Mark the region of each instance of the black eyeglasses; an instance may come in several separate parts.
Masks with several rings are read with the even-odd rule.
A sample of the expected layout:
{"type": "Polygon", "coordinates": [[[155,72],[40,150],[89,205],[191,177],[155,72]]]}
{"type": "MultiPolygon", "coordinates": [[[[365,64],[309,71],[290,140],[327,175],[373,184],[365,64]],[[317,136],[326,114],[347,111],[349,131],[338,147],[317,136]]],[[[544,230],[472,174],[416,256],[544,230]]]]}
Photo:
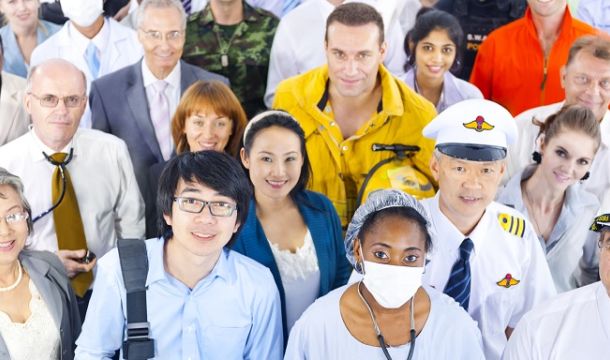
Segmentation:
{"type": "Polygon", "coordinates": [[[185,197],[174,197],[174,201],[178,203],[178,207],[183,211],[191,213],[201,213],[207,204],[208,205],[211,215],[218,217],[228,217],[232,215],[235,210],[237,210],[237,205],[221,201],[206,201],[193,198],[185,197]]]}
{"type": "Polygon", "coordinates": [[[51,94],[47,94],[39,96],[31,92],[27,93],[40,101],[40,105],[44,107],[51,108],[55,108],[58,104],[60,99],[63,101],[66,107],[72,107],[72,108],[80,106],[85,98],[85,96],[75,95],[66,96],[61,98],[57,96],[51,94]]]}

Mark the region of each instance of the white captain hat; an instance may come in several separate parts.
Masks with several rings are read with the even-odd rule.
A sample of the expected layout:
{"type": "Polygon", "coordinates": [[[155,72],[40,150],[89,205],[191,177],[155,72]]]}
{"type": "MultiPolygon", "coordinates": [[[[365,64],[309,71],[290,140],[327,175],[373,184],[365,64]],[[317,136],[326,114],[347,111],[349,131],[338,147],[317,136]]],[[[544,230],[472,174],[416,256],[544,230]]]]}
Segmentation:
{"type": "Polygon", "coordinates": [[[454,104],[442,112],[423,129],[423,135],[436,141],[436,148],[442,153],[452,157],[474,161],[491,161],[500,160],[506,157],[508,145],[514,143],[517,139],[517,127],[514,119],[508,110],[495,102],[483,99],[469,99],[454,104]]]}

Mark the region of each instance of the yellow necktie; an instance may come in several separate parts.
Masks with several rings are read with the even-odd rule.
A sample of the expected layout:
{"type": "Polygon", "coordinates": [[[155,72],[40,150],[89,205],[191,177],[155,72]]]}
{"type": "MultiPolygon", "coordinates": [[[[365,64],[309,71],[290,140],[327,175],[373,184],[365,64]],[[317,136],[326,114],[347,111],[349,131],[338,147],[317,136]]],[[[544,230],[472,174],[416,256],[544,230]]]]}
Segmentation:
{"type": "MultiPolygon", "coordinates": [[[[59,205],[53,211],[53,216],[58,244],[58,248],[62,250],[70,250],[87,249],[87,246],[84,229],[77,200],[68,170],[64,166],[63,170],[65,181],[65,191],[63,199],[59,205]]],[[[77,296],[83,297],[86,292],[89,288],[93,278],[91,271],[80,273],[71,280],[72,285],[77,296]]],[[[56,204],[62,193],[63,184],[60,166],[58,164],[54,171],[52,179],[52,203],[56,204]]],[[[67,153],[55,153],[49,157],[56,163],[64,163],[67,153]]]]}

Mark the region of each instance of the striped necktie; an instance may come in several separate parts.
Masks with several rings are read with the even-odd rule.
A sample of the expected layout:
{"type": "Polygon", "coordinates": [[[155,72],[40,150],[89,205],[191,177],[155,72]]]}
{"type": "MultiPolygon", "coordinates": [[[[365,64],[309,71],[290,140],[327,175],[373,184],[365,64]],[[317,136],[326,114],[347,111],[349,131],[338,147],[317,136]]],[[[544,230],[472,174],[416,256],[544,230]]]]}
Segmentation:
{"type": "MultiPolygon", "coordinates": [[[[53,211],[53,217],[59,250],[74,250],[87,249],[86,239],[80,211],[77,198],[72,184],[70,175],[64,163],[68,154],[64,153],[55,153],[49,157],[55,162],[62,165],[56,165],[52,178],[52,202],[56,204],[62,194],[62,188],[65,186],[63,198],[59,204],[53,211]],[[65,182],[62,179],[62,171],[65,182]]],[[[79,297],[83,297],[93,281],[93,276],[91,271],[87,272],[82,272],[72,278],[71,282],[75,292],[79,297]]]]}
{"type": "Polygon", "coordinates": [[[301,0],[283,0],[282,9],[282,16],[286,15],[287,13],[296,7],[301,3],[301,0]]]}
{"type": "Polygon", "coordinates": [[[467,311],[468,311],[470,292],[471,278],[471,272],[469,259],[474,246],[473,241],[469,238],[464,239],[459,248],[460,257],[459,257],[452,267],[450,276],[443,292],[455,299],[455,301],[467,311]]]}
{"type": "Polygon", "coordinates": [[[191,12],[191,0],[182,0],[182,3],[186,14],[189,15],[191,12]]]}

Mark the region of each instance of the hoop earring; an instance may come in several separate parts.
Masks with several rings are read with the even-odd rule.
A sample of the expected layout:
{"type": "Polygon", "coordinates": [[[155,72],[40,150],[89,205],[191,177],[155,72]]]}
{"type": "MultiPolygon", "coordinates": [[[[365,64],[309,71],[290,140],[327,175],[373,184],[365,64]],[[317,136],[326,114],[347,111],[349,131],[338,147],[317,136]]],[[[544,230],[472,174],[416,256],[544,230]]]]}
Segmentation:
{"type": "Polygon", "coordinates": [[[532,159],[535,163],[540,164],[542,159],[542,155],[537,151],[534,151],[532,154],[532,159]]]}

